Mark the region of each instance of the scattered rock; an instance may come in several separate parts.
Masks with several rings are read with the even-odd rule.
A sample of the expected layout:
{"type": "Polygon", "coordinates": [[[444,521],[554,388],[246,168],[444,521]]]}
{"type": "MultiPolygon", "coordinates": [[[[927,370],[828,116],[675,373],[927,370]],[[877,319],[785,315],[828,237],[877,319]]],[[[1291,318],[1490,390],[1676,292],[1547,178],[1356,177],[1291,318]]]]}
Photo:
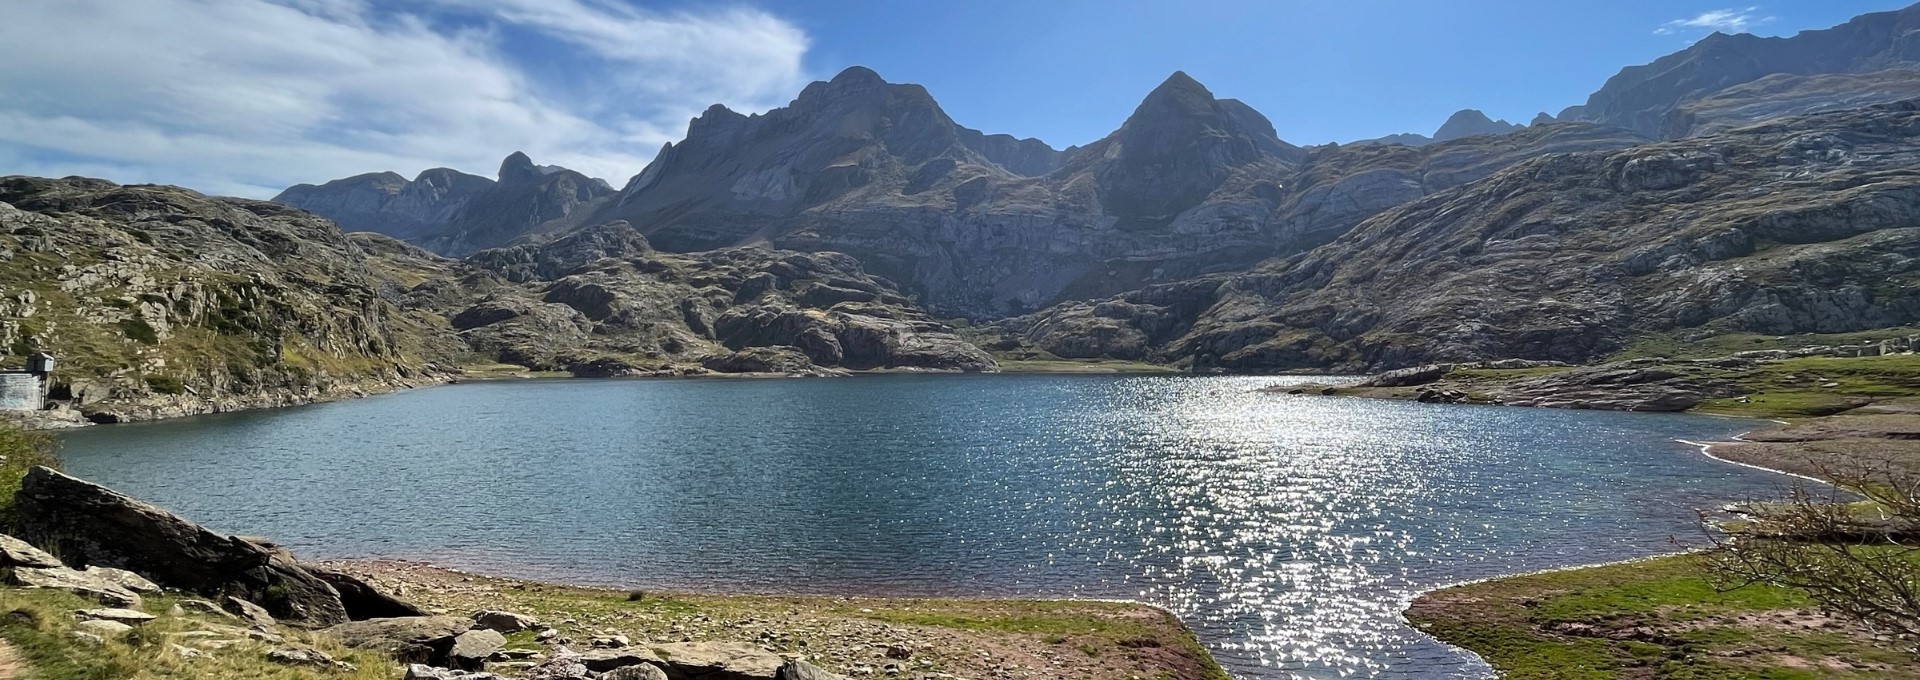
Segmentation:
{"type": "Polygon", "coordinates": [[[169,651],[176,656],[183,659],[190,659],[202,657],[206,654],[201,650],[177,644],[168,644],[169,651]]]}

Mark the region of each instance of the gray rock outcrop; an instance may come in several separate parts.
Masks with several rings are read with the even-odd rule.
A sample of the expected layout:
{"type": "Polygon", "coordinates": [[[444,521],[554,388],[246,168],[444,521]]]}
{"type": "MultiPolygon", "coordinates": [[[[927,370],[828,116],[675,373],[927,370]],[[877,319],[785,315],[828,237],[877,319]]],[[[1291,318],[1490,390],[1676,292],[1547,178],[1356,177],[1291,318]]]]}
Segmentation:
{"type": "Polygon", "coordinates": [[[234,597],[255,602],[270,611],[276,619],[319,628],[349,620],[337,590],[288,559],[243,539],[217,534],[159,508],[44,467],[35,467],[26,475],[14,500],[23,537],[60,554],[67,564],[111,567],[135,572],[161,585],[215,597],[234,597]]]}

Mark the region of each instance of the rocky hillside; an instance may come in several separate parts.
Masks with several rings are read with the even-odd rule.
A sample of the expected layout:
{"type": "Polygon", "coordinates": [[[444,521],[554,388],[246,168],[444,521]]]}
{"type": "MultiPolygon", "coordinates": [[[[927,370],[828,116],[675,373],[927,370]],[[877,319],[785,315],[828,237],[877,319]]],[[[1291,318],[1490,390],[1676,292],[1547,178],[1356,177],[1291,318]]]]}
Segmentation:
{"type": "Polygon", "coordinates": [[[376,232],[414,243],[441,254],[461,256],[486,248],[502,246],[521,238],[539,239],[583,226],[582,220],[615,192],[604,182],[558,166],[536,166],[525,153],[515,152],[503,160],[495,181],[445,168],[427,169],[410,182],[392,172],[364,174],[319,185],[303,184],[289,188],[271,200],[329,218],[348,230],[376,232]]]}
{"type": "Polygon", "coordinates": [[[618,222],[578,231],[549,243],[483,251],[468,260],[475,271],[460,281],[431,283],[413,291],[422,306],[447,308],[453,329],[475,350],[507,363],[584,375],[721,372],[817,373],[835,369],[995,370],[995,363],[986,353],[957,337],[950,328],[931,319],[885,281],[868,276],[854,259],[843,254],[784,252],[760,246],[681,254],[656,252],[630,224],[618,222]],[[463,300],[477,293],[478,299],[456,310],[444,301],[463,300]]]}
{"type": "Polygon", "coordinates": [[[1920,69],[1891,69],[1866,73],[1799,75],[1775,74],[1718,91],[1704,97],[1681,104],[1668,112],[1663,123],[1661,137],[1668,139],[1711,134],[1778,117],[1853,108],[1920,97],[1920,69]]]}
{"type": "MultiPolygon", "coordinates": [[[[1592,94],[1585,104],[1561,112],[1559,120],[1582,120],[1626,128],[1651,138],[1675,131],[1667,122],[1669,113],[1689,102],[1699,100],[1726,89],[1774,75],[1856,74],[1920,66],[1920,4],[1896,11],[1864,14],[1831,29],[1804,31],[1793,37],[1761,37],[1749,34],[1713,34],[1686,49],[1644,65],[1625,68],[1592,94]]],[[[1879,90],[1869,81],[1831,82],[1860,88],[1854,96],[1866,96],[1879,90]]],[[[1874,97],[1874,104],[1891,100],[1874,97]]]]}
{"type": "Polygon", "coordinates": [[[1795,117],[1709,136],[1628,148],[1541,156],[1509,167],[1484,180],[1449,189],[1380,213],[1326,246],[1240,274],[1206,277],[1087,303],[1071,303],[1002,324],[1006,346],[1029,344],[1063,356],[1108,356],[1178,362],[1198,370],[1373,369],[1436,362],[1515,358],[1584,362],[1607,356],[1641,334],[1832,333],[1905,325],[1920,319],[1920,170],[1920,104],[1906,103],[1795,117]]]}
{"type": "Polygon", "coordinates": [[[440,362],[461,350],[456,339],[439,331],[445,320],[395,304],[392,291],[412,284],[370,265],[362,241],[346,237],[333,223],[275,203],[210,197],[174,187],[120,186],[97,179],[0,178],[0,301],[0,343],[13,366],[36,347],[53,352],[63,364],[53,392],[109,419],[151,417],[219,409],[301,402],[356,390],[376,389],[433,380],[446,370],[440,362]]]}
{"type": "Polygon", "coordinates": [[[585,375],[728,372],[829,373],[845,369],[994,370],[994,360],[931,319],[890,284],[866,274],[852,258],[834,253],[793,253],[757,247],[688,254],[656,253],[639,233],[622,222],[574,232],[547,243],[483,251],[467,261],[449,259],[374,233],[345,234],[331,222],[277,203],[209,197],[175,187],[117,185],[98,179],[0,178],[0,362],[17,367],[32,350],[45,349],[60,359],[52,396],[98,420],[126,420],[305,402],[446,379],[462,364],[500,362],[585,375]]]}

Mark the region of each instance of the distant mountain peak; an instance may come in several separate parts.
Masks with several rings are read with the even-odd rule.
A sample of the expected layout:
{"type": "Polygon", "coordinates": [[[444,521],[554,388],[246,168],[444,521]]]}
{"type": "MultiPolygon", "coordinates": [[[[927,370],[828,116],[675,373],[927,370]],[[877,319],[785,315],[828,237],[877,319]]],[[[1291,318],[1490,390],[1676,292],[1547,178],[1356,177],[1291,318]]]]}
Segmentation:
{"type": "Polygon", "coordinates": [[[1444,141],[1482,134],[1505,134],[1525,127],[1510,123],[1504,120],[1494,120],[1478,109],[1463,109],[1453,114],[1432,136],[1433,141],[1444,141]]]}
{"type": "Polygon", "coordinates": [[[519,183],[537,181],[545,174],[533,162],[528,155],[520,151],[515,151],[503,160],[498,171],[498,181],[502,183],[519,183]]]}
{"type": "Polygon", "coordinates": [[[828,83],[838,85],[863,85],[886,84],[885,80],[875,71],[865,66],[854,65],[845,69],[831,79],[828,83]]]}

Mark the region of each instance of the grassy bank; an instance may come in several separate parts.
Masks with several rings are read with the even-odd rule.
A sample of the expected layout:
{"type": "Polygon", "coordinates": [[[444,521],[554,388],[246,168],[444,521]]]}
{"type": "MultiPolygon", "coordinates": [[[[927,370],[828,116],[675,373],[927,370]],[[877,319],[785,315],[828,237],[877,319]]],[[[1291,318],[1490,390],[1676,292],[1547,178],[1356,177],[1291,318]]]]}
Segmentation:
{"type": "Polygon", "coordinates": [[[1715,590],[1703,576],[1696,557],[1682,555],[1623,564],[1513,577],[1444,589],[1421,596],[1406,613],[1412,624],[1440,639],[1478,653],[1509,679],[1695,678],[1781,680],[1804,678],[1913,678],[1915,657],[1855,624],[1826,617],[1800,591],[1755,585],[1723,592],[1715,590]]]}
{"type": "MultiPolygon", "coordinates": [[[[1920,661],[1910,647],[1851,621],[1828,617],[1803,591],[1764,585],[1717,590],[1700,557],[1683,555],[1622,564],[1505,578],[1433,591],[1418,598],[1406,614],[1413,624],[1440,639],[1479,654],[1508,678],[1713,678],[1726,680],[1812,678],[1908,678],[1920,676],[1920,661]]],[[[1696,380],[1726,381],[1744,394],[1703,402],[1695,411],[1775,419],[1785,424],[1748,433],[1745,441],[1714,444],[1712,454],[1728,460],[1815,477],[1834,466],[1880,460],[1920,471],[1920,355],[1849,358],[1803,358],[1724,366],[1681,364],[1662,366],[1696,380]]],[[[1513,381],[1536,379],[1568,368],[1458,370],[1446,377],[1447,389],[1487,392],[1513,381]]]]}

